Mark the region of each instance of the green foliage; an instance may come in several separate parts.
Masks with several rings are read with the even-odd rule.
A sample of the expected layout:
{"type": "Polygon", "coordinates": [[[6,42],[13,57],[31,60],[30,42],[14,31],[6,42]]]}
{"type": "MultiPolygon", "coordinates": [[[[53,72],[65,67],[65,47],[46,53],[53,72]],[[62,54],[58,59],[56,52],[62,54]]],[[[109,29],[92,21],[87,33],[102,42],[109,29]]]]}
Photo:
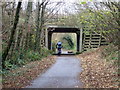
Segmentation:
{"type": "Polygon", "coordinates": [[[41,51],[41,53],[42,57],[46,57],[52,54],[54,52],[50,50],[49,50],[46,48],[41,48],[42,53],[41,51]]]}
{"type": "Polygon", "coordinates": [[[106,58],[107,61],[114,60],[114,62],[117,62],[118,60],[118,51],[119,53],[118,47],[112,44],[109,45],[103,50],[102,55],[103,58],[106,58]]]}
{"type": "Polygon", "coordinates": [[[86,4],[86,2],[81,2],[81,4],[86,4]]]}
{"type": "Polygon", "coordinates": [[[65,49],[73,49],[74,48],[74,44],[71,36],[69,35],[65,36],[61,39],[67,41],[67,43],[64,43],[63,46],[65,49]]]}
{"type": "Polygon", "coordinates": [[[29,50],[26,54],[25,58],[29,61],[33,61],[40,60],[44,57],[48,57],[46,56],[51,55],[52,51],[49,50],[45,48],[41,48],[42,53],[41,51],[41,53],[32,51],[33,50],[29,50]]]}
{"type": "Polygon", "coordinates": [[[22,54],[18,55],[20,54],[16,51],[15,53],[14,51],[14,56],[12,56],[12,58],[8,60],[5,61],[5,64],[6,68],[4,68],[9,70],[10,69],[15,69],[16,67],[20,67],[32,61],[40,60],[45,57],[52,54],[52,51],[45,49],[47,48],[42,48],[41,52],[42,50],[42,53],[36,52],[32,50],[28,50],[25,52],[23,53],[25,54],[20,55],[22,54]]]}
{"type": "Polygon", "coordinates": [[[17,60],[17,64],[18,66],[22,66],[22,65],[26,64],[26,61],[19,58],[17,60]]]}
{"type": "Polygon", "coordinates": [[[52,44],[52,51],[55,52],[56,52],[56,43],[54,41],[52,44]]]}
{"type": "Polygon", "coordinates": [[[13,69],[17,67],[17,65],[11,63],[11,60],[6,60],[5,63],[5,69],[9,69],[7,70],[12,69],[13,69]]]}
{"type": "Polygon", "coordinates": [[[28,51],[26,54],[25,58],[29,61],[33,61],[41,59],[41,55],[37,52],[32,51],[28,51]]]}

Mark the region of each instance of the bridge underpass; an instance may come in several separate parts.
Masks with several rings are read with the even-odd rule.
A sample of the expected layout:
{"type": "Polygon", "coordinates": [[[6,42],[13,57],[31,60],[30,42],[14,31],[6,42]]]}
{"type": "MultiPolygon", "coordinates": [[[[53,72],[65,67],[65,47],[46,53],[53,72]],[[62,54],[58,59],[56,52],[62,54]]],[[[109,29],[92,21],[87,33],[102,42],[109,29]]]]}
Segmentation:
{"type": "MultiPolygon", "coordinates": [[[[105,39],[100,33],[96,33],[92,32],[88,34],[85,33],[85,30],[84,30],[77,28],[73,27],[61,26],[48,26],[44,29],[46,30],[43,30],[41,39],[41,43],[42,47],[49,48],[47,49],[52,50],[52,39],[53,33],[75,33],[77,37],[76,40],[77,38],[76,42],[77,44],[76,48],[77,46],[77,50],[75,51],[80,52],[93,48],[97,48],[101,46],[106,45],[108,44],[105,39]]],[[[54,36],[53,38],[55,38],[54,36]]]]}
{"type": "MultiPolygon", "coordinates": [[[[82,46],[82,38],[81,34],[82,36],[81,31],[79,28],[69,27],[49,27],[47,30],[48,34],[47,32],[48,39],[47,42],[48,40],[47,46],[48,44],[48,49],[51,50],[52,48],[52,39],[53,33],[75,33],[77,37],[76,39],[77,43],[76,41],[77,45],[77,50],[75,51],[79,52],[83,51],[81,50],[82,46]]],[[[55,38],[54,36],[53,38],[55,38]]]]}

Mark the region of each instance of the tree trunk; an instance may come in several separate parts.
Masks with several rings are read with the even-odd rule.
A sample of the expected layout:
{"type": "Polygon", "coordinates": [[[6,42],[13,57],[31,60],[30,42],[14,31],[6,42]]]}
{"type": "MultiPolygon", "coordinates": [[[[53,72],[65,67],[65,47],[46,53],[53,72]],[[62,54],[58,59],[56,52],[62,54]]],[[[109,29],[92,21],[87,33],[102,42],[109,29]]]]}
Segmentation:
{"type": "Polygon", "coordinates": [[[28,26],[28,22],[30,17],[30,15],[32,12],[32,2],[28,2],[27,8],[25,21],[24,24],[24,28],[21,33],[22,33],[21,41],[20,44],[21,42],[20,47],[20,55],[22,55],[26,49],[26,44],[27,36],[26,38],[28,31],[27,30],[28,26]]]}
{"type": "Polygon", "coordinates": [[[23,30],[22,26],[21,26],[18,32],[17,43],[15,50],[18,50],[19,52],[20,45],[22,34],[22,28],[23,30]]]}
{"type": "Polygon", "coordinates": [[[39,3],[38,4],[39,7],[38,7],[38,12],[37,11],[36,30],[37,32],[36,32],[36,40],[35,40],[36,42],[35,42],[35,51],[38,51],[39,53],[41,53],[41,32],[42,32],[43,25],[45,20],[44,21],[45,9],[48,2],[45,3],[45,0],[42,1],[41,5],[39,5],[39,3]],[[41,14],[40,14],[40,9],[41,9],[41,14]],[[41,17],[39,17],[40,15],[41,17]],[[40,24],[39,21],[40,21],[40,24]],[[40,7],[41,6],[41,7],[40,7]],[[39,26],[40,25],[40,26],[39,26]]]}
{"type": "Polygon", "coordinates": [[[28,25],[29,19],[32,12],[32,2],[28,2],[27,10],[26,15],[27,15],[25,21],[25,29],[24,42],[24,47],[22,48],[27,49],[28,48],[27,44],[28,45],[27,41],[28,37],[27,35],[28,35],[30,27],[29,29],[29,26],[31,25],[28,25]]]}
{"type": "Polygon", "coordinates": [[[39,2],[38,3],[37,13],[36,17],[37,15],[36,22],[36,32],[35,43],[34,50],[37,51],[39,50],[39,45],[40,41],[39,38],[40,40],[39,36],[40,30],[39,32],[40,28],[39,30],[40,20],[40,14],[41,6],[39,2]]]}
{"type": "Polygon", "coordinates": [[[39,50],[40,54],[41,52],[41,34],[45,20],[44,18],[45,12],[45,10],[47,3],[46,3],[42,5],[41,18],[40,28],[39,32],[40,30],[39,37],[39,41],[40,39],[39,45],[40,43],[39,47],[40,45],[40,50],[39,48],[40,52],[39,50]]]}
{"type": "Polygon", "coordinates": [[[2,65],[4,69],[5,67],[5,61],[7,56],[12,44],[14,37],[14,36],[16,29],[19,19],[19,15],[21,7],[22,2],[18,2],[18,4],[15,16],[13,27],[11,31],[11,34],[10,39],[7,46],[2,55],[2,61],[3,59],[2,65]]]}

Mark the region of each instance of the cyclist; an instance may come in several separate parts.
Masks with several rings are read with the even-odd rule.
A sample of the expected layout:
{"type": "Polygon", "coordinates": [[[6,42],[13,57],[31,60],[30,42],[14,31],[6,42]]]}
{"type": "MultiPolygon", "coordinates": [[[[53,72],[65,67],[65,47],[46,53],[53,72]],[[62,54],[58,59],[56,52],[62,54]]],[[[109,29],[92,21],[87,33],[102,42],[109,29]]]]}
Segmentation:
{"type": "Polygon", "coordinates": [[[56,45],[56,47],[58,50],[58,54],[61,54],[62,42],[59,41],[56,45]]]}

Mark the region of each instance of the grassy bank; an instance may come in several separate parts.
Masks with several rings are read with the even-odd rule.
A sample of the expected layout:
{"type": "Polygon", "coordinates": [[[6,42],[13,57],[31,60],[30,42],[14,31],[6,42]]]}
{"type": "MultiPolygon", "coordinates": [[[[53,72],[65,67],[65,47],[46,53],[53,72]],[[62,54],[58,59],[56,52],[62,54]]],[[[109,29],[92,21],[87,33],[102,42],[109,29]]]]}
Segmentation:
{"type": "Polygon", "coordinates": [[[13,52],[13,54],[11,58],[7,60],[6,60],[5,64],[6,68],[0,71],[0,75],[2,75],[2,79],[0,81],[1,82],[3,83],[3,87],[8,88],[15,88],[13,87],[18,88],[23,87],[28,84],[30,83],[30,81],[34,79],[38,75],[43,72],[52,65],[55,61],[54,57],[52,55],[51,57],[52,51],[48,50],[44,48],[43,50],[42,48],[42,53],[39,53],[32,50],[27,50],[27,51],[23,53],[25,54],[19,55],[19,53],[17,51],[13,52]]]}
{"type": "Polygon", "coordinates": [[[80,73],[80,78],[83,83],[85,88],[118,88],[119,86],[118,69],[118,47],[115,47],[115,46],[111,44],[111,45],[106,46],[98,48],[99,49],[93,49],[89,51],[87,51],[80,55],[78,55],[78,57],[81,61],[82,65],[81,63],[83,70],[81,74],[80,73]]]}
{"type": "Polygon", "coordinates": [[[40,60],[38,61],[42,60],[42,58],[46,57],[50,55],[51,55],[52,51],[48,50],[44,48],[40,51],[43,51],[41,53],[37,52],[34,51],[30,49],[29,50],[22,52],[24,53],[19,53],[17,50],[12,52],[12,56],[11,54],[8,58],[9,59],[5,61],[5,69],[3,69],[3,72],[2,70],[0,74],[6,72],[4,71],[15,69],[21,67],[26,64],[31,63],[29,62],[40,60]],[[10,57],[12,58],[9,58],[10,57]]]}

